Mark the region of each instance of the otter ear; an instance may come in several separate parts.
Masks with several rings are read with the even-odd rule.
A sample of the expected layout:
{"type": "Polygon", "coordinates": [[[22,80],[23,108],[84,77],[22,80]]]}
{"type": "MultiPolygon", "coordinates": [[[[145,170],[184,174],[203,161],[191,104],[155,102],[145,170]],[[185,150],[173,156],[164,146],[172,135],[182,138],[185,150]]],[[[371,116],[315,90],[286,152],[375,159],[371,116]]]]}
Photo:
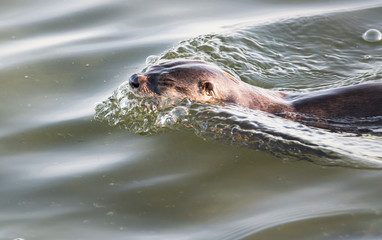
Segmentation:
{"type": "Polygon", "coordinates": [[[212,96],[214,93],[214,84],[210,82],[206,81],[202,82],[200,82],[199,87],[200,85],[200,90],[202,94],[207,94],[205,95],[212,96]]]}

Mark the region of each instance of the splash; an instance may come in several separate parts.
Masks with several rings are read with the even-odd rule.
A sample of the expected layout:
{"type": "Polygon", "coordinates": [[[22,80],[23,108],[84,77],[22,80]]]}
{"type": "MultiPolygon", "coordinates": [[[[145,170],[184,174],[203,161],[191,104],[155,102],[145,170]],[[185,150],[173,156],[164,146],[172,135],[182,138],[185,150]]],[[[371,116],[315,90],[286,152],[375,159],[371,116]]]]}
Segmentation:
{"type": "Polygon", "coordinates": [[[113,126],[118,126],[134,133],[143,135],[150,134],[156,134],[162,131],[166,127],[175,124],[181,115],[181,111],[177,110],[182,106],[172,107],[183,102],[178,99],[154,99],[142,98],[134,95],[129,88],[128,83],[124,83],[116,90],[113,93],[108,99],[97,105],[95,109],[96,111],[95,120],[104,121],[113,126]]]}
{"type": "Polygon", "coordinates": [[[259,111],[248,109],[233,105],[212,105],[194,102],[187,99],[150,99],[137,97],[129,90],[128,83],[124,83],[107,99],[96,106],[96,112],[95,119],[127,130],[136,134],[149,135],[157,134],[172,130],[192,129],[195,134],[208,141],[219,141],[229,144],[268,152],[283,159],[293,159],[306,160],[327,166],[343,166],[361,168],[382,168],[381,150],[377,147],[382,143],[381,138],[371,135],[358,136],[353,134],[346,134],[334,133],[317,128],[308,127],[303,124],[259,111]]]}

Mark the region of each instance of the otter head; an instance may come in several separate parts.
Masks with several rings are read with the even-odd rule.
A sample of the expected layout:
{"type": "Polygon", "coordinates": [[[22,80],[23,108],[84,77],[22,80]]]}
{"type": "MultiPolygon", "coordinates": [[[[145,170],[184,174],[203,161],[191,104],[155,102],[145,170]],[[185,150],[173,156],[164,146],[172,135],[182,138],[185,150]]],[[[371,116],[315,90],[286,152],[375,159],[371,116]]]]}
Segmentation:
{"type": "Polygon", "coordinates": [[[190,61],[175,61],[163,63],[149,68],[147,72],[138,74],[134,74],[130,77],[129,82],[131,89],[137,96],[153,98],[158,97],[188,99],[201,102],[233,102],[240,94],[237,90],[240,83],[239,81],[213,64],[201,61],[190,61]]]}

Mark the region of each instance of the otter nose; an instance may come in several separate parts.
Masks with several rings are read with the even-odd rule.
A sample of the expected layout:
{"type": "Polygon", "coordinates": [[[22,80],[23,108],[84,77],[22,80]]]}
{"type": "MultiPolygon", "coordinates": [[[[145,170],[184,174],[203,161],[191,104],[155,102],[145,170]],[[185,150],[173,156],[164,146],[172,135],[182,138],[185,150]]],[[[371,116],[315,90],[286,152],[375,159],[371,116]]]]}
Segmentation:
{"type": "Polygon", "coordinates": [[[130,77],[129,82],[129,83],[132,89],[138,89],[140,85],[138,79],[138,75],[136,74],[134,74],[130,77]]]}

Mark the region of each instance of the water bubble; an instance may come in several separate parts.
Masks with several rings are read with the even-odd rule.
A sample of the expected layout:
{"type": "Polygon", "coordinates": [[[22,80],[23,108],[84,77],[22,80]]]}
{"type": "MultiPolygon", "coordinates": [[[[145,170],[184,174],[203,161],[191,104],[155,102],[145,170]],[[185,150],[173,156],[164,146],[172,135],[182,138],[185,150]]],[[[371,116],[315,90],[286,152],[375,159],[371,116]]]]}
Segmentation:
{"type": "Polygon", "coordinates": [[[382,35],[380,31],[376,29],[369,29],[369,30],[365,32],[362,36],[363,39],[368,42],[377,42],[382,40],[382,35]]]}
{"type": "Polygon", "coordinates": [[[159,59],[159,57],[155,55],[151,55],[147,57],[146,60],[146,65],[152,65],[156,63],[159,59]]]}
{"type": "Polygon", "coordinates": [[[363,60],[371,60],[372,58],[373,57],[369,55],[365,55],[363,58],[365,59],[363,60]]]}

